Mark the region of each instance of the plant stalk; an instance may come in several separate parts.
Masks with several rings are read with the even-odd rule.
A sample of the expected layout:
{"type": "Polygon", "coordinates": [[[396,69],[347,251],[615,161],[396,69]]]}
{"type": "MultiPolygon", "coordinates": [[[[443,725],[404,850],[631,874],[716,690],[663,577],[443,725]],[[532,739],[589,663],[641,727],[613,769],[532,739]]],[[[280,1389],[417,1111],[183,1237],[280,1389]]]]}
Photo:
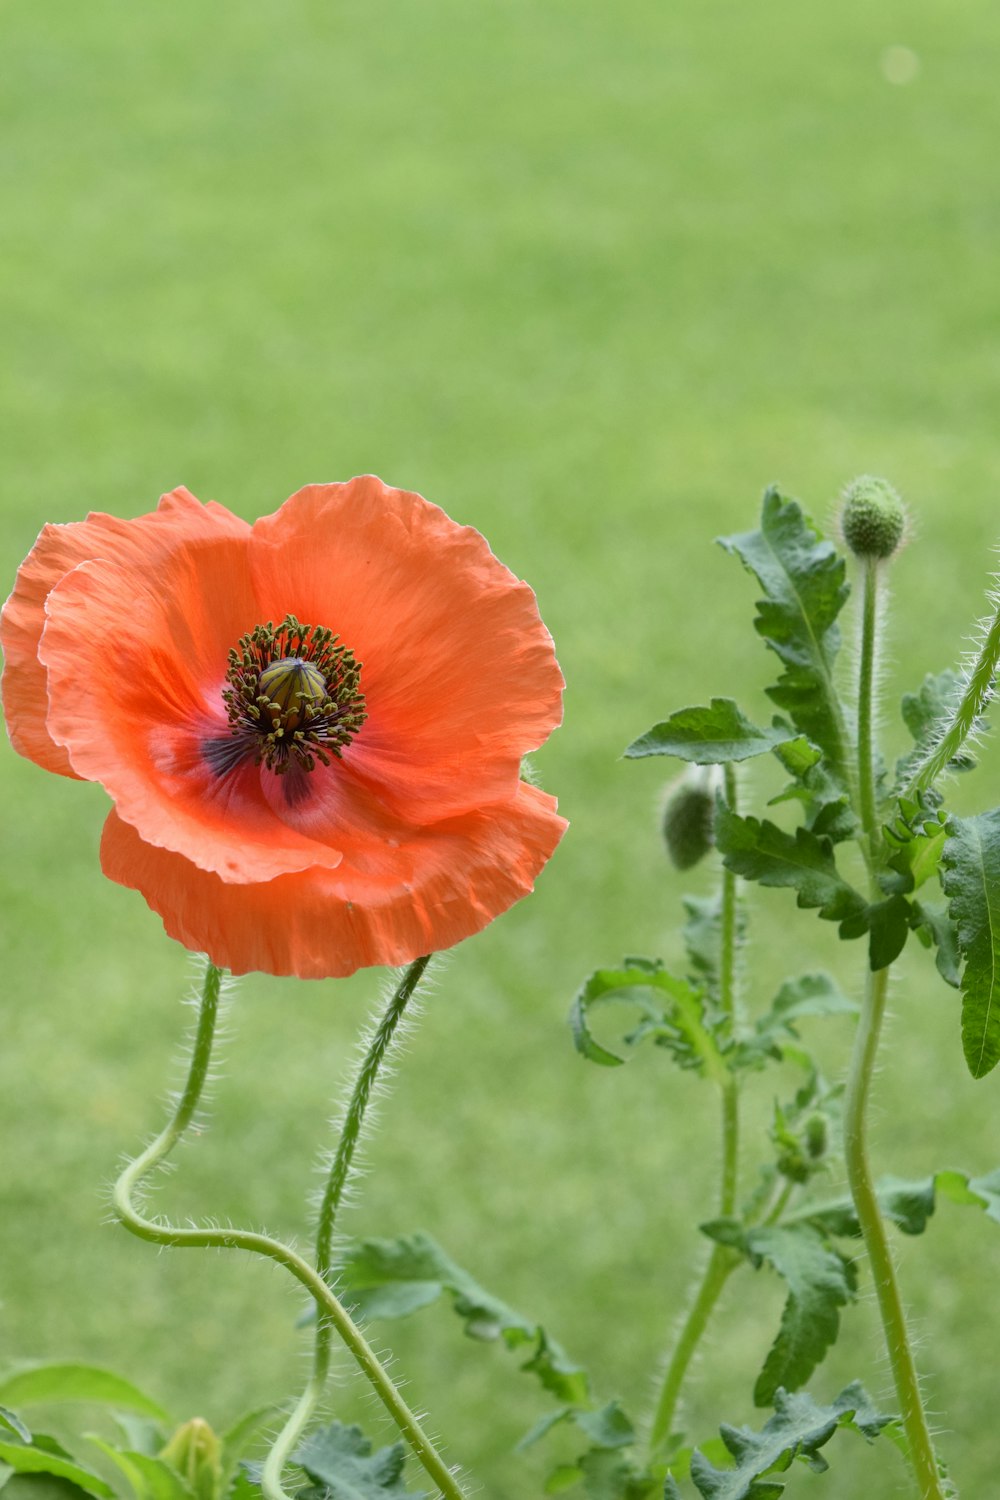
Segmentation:
{"type": "MultiPolygon", "coordinates": [[[[867,1146],[868,1103],[884,1018],[889,974],[889,967],[874,972],[866,965],[865,993],[847,1079],[844,1110],[844,1156],[849,1186],[869,1260],[911,1464],[921,1500],[945,1500],[921,1394],[892,1255],[869,1164],[867,1146]]],[[[858,702],[858,762],[859,814],[870,854],[870,900],[882,899],[877,877],[882,843],[875,790],[874,702],[879,573],[877,561],[868,558],[865,564],[858,702]]]]}
{"type": "MultiPolygon", "coordinates": [[[[695,1353],[728,1278],[741,1259],[731,1248],[715,1243],[689,1309],[672,1346],[650,1430],[649,1447],[651,1461],[661,1456],[669,1443],[683,1384],[695,1353]]],[[[719,1195],[719,1217],[730,1217],[735,1211],[738,1188],[739,1121],[739,1096],[736,1078],[728,1069],[721,1087],[722,1158],[719,1195]]],[[[736,875],[724,866],[722,880],[719,995],[720,1009],[735,1023],[736,897],[736,875]]],[[[734,767],[728,763],[724,769],[725,798],[730,811],[736,811],[736,781],[734,767]]]]}
{"type": "MultiPolygon", "coordinates": [[[[318,1218],[316,1249],[316,1269],[328,1284],[331,1278],[333,1238],[337,1216],[362,1131],[367,1108],[382,1063],[398,1026],[430,960],[429,955],[416,960],[406,970],[372,1036],[359,1067],[328,1176],[318,1218]]],[[[333,1325],[317,1308],[316,1331],[312,1373],[303,1393],[269,1451],[262,1475],[262,1487],[269,1500],[290,1500],[282,1484],[282,1472],[321,1401],[329,1372],[333,1325]]]]}
{"type": "Polygon", "coordinates": [[[197,1108],[210,1065],[219,1008],[222,972],[208,963],[186,1083],[170,1120],[158,1137],[122,1171],[113,1191],[113,1208],[123,1226],[139,1238],[155,1244],[178,1247],[204,1247],[242,1250],[264,1256],[285,1267],[316,1302],[317,1317],[328,1321],[339,1334],[412,1451],[445,1500],[465,1500],[463,1490],[395,1386],[365,1338],[319,1272],[289,1246],[263,1233],[233,1229],[183,1228],[147,1218],[135,1205],[134,1195],[143,1179],[164,1161],[187,1129],[197,1108]]]}

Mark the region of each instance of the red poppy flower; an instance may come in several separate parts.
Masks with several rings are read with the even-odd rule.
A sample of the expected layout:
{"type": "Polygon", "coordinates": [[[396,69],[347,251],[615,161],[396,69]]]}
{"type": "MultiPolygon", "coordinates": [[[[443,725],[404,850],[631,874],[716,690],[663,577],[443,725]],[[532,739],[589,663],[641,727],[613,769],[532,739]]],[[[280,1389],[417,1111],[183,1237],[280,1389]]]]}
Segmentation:
{"type": "Polygon", "coordinates": [[[253,527],[214,502],[203,505],[183,488],[163,497],[156,512],[130,521],[92,513],[84,523],[46,526],[21,570],[0,622],[5,657],[4,706],[14,748],[48,770],[102,783],[114,801],[100,849],[106,875],[142,893],[172,936],[237,974],[252,970],[312,977],[343,975],[368,965],[401,964],[469,937],[527,893],[564,831],[554,799],[519,779],[522,755],[541,744],[560,720],[562,678],[531,590],[500,564],[476,530],[459,526],[419,496],[366,477],[341,484],[307,486],[253,527]]]}

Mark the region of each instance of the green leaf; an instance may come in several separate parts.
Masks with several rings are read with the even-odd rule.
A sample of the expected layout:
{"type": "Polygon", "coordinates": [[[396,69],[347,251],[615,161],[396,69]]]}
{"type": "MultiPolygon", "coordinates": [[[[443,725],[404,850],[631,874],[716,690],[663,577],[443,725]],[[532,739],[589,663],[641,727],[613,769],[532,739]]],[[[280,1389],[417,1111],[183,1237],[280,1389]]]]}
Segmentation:
{"type": "Polygon", "coordinates": [[[770,697],[788,715],[800,733],[824,752],[828,769],[837,780],[844,782],[849,746],[833,675],[840,639],[836,620],[848,595],[844,561],[793,499],[786,499],[773,487],[764,495],[760,530],[720,539],[722,547],[738,556],[759,582],[766,596],[758,601],[755,628],[786,667],[777,684],[767,690],[770,697]]]}
{"type": "Polygon", "coordinates": [[[1000,1060],[1000,808],[969,818],[950,817],[947,827],[948,835],[942,856],[942,885],[949,902],[949,914],[957,930],[959,948],[965,961],[961,984],[963,1000],[962,1019],[962,1045],[967,1064],[974,1079],[984,1077],[1000,1060]]]}
{"type": "Polygon", "coordinates": [[[884,830],[887,845],[893,851],[888,863],[899,879],[885,882],[884,888],[906,893],[916,890],[937,872],[944,846],[946,830],[942,823],[932,820],[924,823],[921,832],[915,832],[898,825],[884,830]]]}
{"type": "Polygon", "coordinates": [[[641,1473],[621,1454],[606,1448],[597,1448],[591,1450],[578,1461],[578,1468],[583,1477],[587,1500],[659,1500],[663,1493],[663,1480],[648,1473],[641,1473]]]}
{"type": "Polygon", "coordinates": [[[575,1045],[582,1055],[605,1066],[620,1065],[625,1059],[597,1043],[589,1030],[588,1013],[594,1005],[623,1000],[639,1009],[641,1024],[626,1040],[631,1043],[649,1037],[672,1052],[682,1066],[699,1070],[723,1084],[729,1072],[705,1014],[705,995],[684,980],[674,977],[655,962],[630,957],[620,969],[595,971],[585,982],[572,1004],[570,1019],[575,1045]]]}
{"type": "Polygon", "coordinates": [[[407,1490],[402,1476],[405,1460],[405,1447],[400,1441],[372,1453],[372,1446],[359,1427],[334,1422],[313,1433],[302,1442],[292,1457],[322,1486],[329,1500],[385,1500],[388,1496],[398,1500],[429,1500],[427,1492],[407,1490]]]}
{"type": "Polygon", "coordinates": [[[226,1482],[235,1474],[238,1464],[263,1428],[274,1420],[278,1409],[273,1404],[252,1409],[237,1420],[221,1437],[222,1482],[226,1482]]]}
{"type": "Polygon", "coordinates": [[[52,1363],[19,1367],[0,1379],[0,1401],[18,1407],[34,1404],[83,1401],[104,1404],[149,1416],[160,1422],[169,1422],[168,1416],[160,1406],[130,1382],[106,1369],[79,1363],[52,1363]]]}
{"type": "Polygon", "coordinates": [[[617,1449],[634,1443],[636,1436],[634,1426],[617,1401],[611,1401],[598,1410],[590,1412],[578,1412],[573,1415],[576,1423],[589,1438],[595,1447],[617,1449]]]}
{"type": "MultiPolygon", "coordinates": [[[[902,1232],[912,1235],[922,1234],[935,1211],[938,1192],[958,1204],[980,1207],[988,1217],[1000,1224],[1000,1169],[975,1178],[954,1169],[943,1169],[924,1179],[908,1180],[886,1175],[876,1183],[876,1196],[883,1216],[893,1222],[902,1232]]],[[[832,1235],[860,1237],[861,1230],[852,1201],[847,1194],[836,1198],[802,1206],[791,1218],[791,1222],[807,1221],[832,1235]]]]}
{"type": "Polygon", "coordinates": [[[0,1460],[20,1474],[47,1474],[69,1481],[99,1500],[113,1500],[114,1492],[105,1481],[71,1459],[56,1442],[50,1444],[37,1436],[31,1446],[0,1439],[0,1460]]]}
{"type": "Polygon", "coordinates": [[[897,894],[869,907],[868,918],[870,935],[869,944],[869,961],[872,972],[889,967],[903,949],[911,927],[911,908],[904,896],[897,894]]]}
{"type": "Polygon", "coordinates": [[[13,1433],[26,1444],[30,1444],[32,1440],[31,1433],[16,1413],[0,1405],[0,1431],[6,1430],[13,1433]]]}
{"type": "Polygon", "coordinates": [[[819,754],[785,722],[775,717],[771,728],[759,728],[749,721],[734,701],[726,698],[712,698],[710,706],[689,707],[676,712],[630,744],[624,753],[626,758],[640,758],[656,755],[664,755],[701,765],[717,765],[746,760],[775,750],[779,747],[787,747],[787,755],[805,770],[817,760],[819,754]]]}
{"type": "Polygon", "coordinates": [[[828,1467],[819,1452],[839,1428],[852,1428],[871,1442],[883,1431],[896,1426],[894,1420],[878,1414],[862,1387],[854,1381],[829,1406],[821,1407],[806,1393],[789,1394],[781,1390],[775,1393],[775,1413],[759,1433],[747,1428],[721,1427],[721,1434],[729,1452],[736,1461],[736,1468],[719,1469],[696,1450],[691,1460],[691,1476],[703,1500],[772,1500],[784,1492],[784,1480],[769,1479],[765,1476],[784,1473],[797,1458],[818,1472],[828,1467]]]}
{"type": "Polygon", "coordinates": [[[946,982],[954,988],[959,988],[961,977],[961,957],[958,945],[958,935],[954,924],[945,910],[914,902],[912,910],[918,938],[924,946],[935,946],[935,961],[938,971],[946,982]]]}
{"type": "MultiPolygon", "coordinates": [[[[902,699],[902,717],[914,740],[914,748],[898,762],[896,769],[897,786],[904,786],[927,754],[935,745],[962,698],[965,686],[962,676],[951,668],[936,674],[927,674],[917,694],[905,694],[902,699]]],[[[974,759],[965,749],[949,763],[950,770],[969,770],[975,765],[974,759]]]]}
{"type": "Polygon", "coordinates": [[[749,1231],[746,1237],[747,1252],[755,1262],[767,1261],[786,1283],[789,1291],[777,1336],[752,1393],[756,1406],[770,1405],[779,1387],[794,1390],[805,1384],[839,1333],[839,1310],[853,1298],[857,1280],[853,1265],[814,1227],[804,1224],[761,1227],[749,1231]]]}
{"type": "Polygon", "coordinates": [[[171,1466],[155,1457],[136,1451],[120,1450],[95,1435],[88,1440],[111,1461],[127,1479],[137,1500],[194,1500],[194,1493],[171,1466]]]}
{"type": "Polygon", "coordinates": [[[536,1375],[547,1390],[570,1405],[587,1404],[590,1395],[586,1374],[536,1322],[521,1315],[480,1287],[472,1277],[447,1256],[431,1237],[420,1232],[392,1239],[370,1238],[349,1242],[338,1266],[339,1284],[346,1302],[364,1318],[393,1318],[407,1315],[416,1306],[428,1305],[446,1291],[452,1296],[454,1309],[464,1321],[467,1335],[487,1342],[501,1337],[509,1348],[533,1347],[523,1369],[536,1375]]]}
{"type": "Polygon", "coordinates": [[[857,1014],[859,1008],[857,1003],[846,996],[826,973],[809,973],[784,982],[774,1000],[768,1012],[757,1019],[754,1041],[763,1049],[780,1055],[783,1043],[799,1037],[795,1022],[806,1017],[857,1014]]]}
{"type": "Polygon", "coordinates": [[[721,801],[717,807],[716,828],[717,844],[727,867],[744,878],[771,887],[788,887],[796,890],[798,906],[805,908],[819,907],[819,917],[841,923],[854,922],[858,935],[867,929],[867,903],[862,895],[844,880],[837,869],[830,840],[800,826],[792,836],[768,821],[736,815],[721,801]]]}

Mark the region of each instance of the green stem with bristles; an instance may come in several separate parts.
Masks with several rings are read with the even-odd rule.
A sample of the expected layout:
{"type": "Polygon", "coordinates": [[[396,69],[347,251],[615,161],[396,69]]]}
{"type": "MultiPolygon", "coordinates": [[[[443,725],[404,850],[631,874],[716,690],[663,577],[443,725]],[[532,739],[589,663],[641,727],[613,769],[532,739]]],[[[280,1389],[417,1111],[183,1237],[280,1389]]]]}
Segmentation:
{"type": "MultiPolygon", "coordinates": [[[[407,968],[374,1032],[359,1067],[328,1176],[319,1214],[316,1244],[316,1270],[329,1283],[332,1270],[332,1244],[337,1217],[361,1135],[367,1109],[381,1067],[397,1029],[431,958],[425,955],[407,968]]],[[[299,1401],[272,1446],[263,1470],[262,1485],[270,1500],[290,1500],[280,1483],[283,1468],[321,1401],[330,1368],[333,1323],[317,1309],[316,1334],[312,1373],[299,1401]]]]}
{"type": "Polygon", "coordinates": [[[464,1500],[463,1490],[360,1331],[322,1275],[289,1246],[263,1233],[231,1229],[184,1228],[148,1218],[136,1207],[135,1194],[143,1180],[164,1161],[186,1131],[198,1107],[210,1065],[219,1009],[222,972],[209,962],[206,971],[198,1019],[185,1086],[169,1122],[152,1143],[122,1171],[113,1191],[114,1211],[124,1227],[139,1238],[158,1245],[187,1248],[203,1247],[241,1250],[264,1256],[287,1269],[315,1301],[318,1319],[325,1321],[339,1334],[401,1434],[444,1500],[464,1500]]]}
{"type": "MultiPolygon", "coordinates": [[[[868,1105],[885,1011],[889,972],[888,966],[873,973],[866,964],[865,993],[847,1079],[844,1109],[844,1151],[848,1182],[871,1269],[911,1465],[920,1500],[945,1500],[920,1388],[892,1254],[868,1158],[867,1141],[868,1105]]],[[[872,859],[870,898],[874,904],[883,896],[876,877],[882,842],[875,795],[875,751],[873,735],[876,655],[878,562],[866,558],[860,658],[858,706],[858,813],[872,859]]]]}
{"type": "MultiPolygon", "coordinates": [[[[714,1245],[692,1302],[672,1345],[650,1429],[649,1448],[651,1462],[662,1456],[669,1443],[682,1388],[692,1360],[728,1278],[742,1260],[739,1254],[720,1244],[714,1245]]],[[[719,1216],[728,1218],[735,1212],[738,1187],[739,1121],[739,1098],[736,1077],[727,1069],[721,1083],[722,1162],[719,1193],[719,1216]]],[[[733,1026],[736,1021],[735,968],[737,941],[737,887],[735,873],[723,867],[720,934],[719,1007],[733,1026]]],[[[724,794],[729,811],[736,812],[736,780],[734,767],[728,763],[724,769],[724,794]]]]}
{"type": "Polygon", "coordinates": [[[967,680],[965,691],[939,739],[913,773],[902,795],[905,800],[916,800],[922,792],[929,790],[946,767],[960,752],[995,693],[995,681],[1000,659],[1000,598],[997,599],[993,615],[985,632],[979,652],[967,680]]]}

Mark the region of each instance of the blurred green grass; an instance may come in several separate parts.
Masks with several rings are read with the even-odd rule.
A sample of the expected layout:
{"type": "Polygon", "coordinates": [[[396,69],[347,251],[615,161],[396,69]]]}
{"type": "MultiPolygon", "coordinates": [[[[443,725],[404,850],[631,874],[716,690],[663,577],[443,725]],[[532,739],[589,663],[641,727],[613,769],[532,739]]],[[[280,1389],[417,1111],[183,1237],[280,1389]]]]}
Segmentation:
{"type": "MultiPolygon", "coordinates": [[[[383,1118],[352,1229],[378,1234],[423,1226],[495,1291],[536,1314],[634,1408],[648,1398],[656,1355],[681,1304],[712,1192],[691,1161],[714,1162],[714,1104],[694,1082],[644,1058],[623,1076],[586,1068],[572,1054],[563,1018],[584,972],[627,951],[675,953],[679,882],[663,868],[651,821],[660,770],[617,763],[623,744],[671,707],[728,691],[759,711],[770,667],[749,628],[754,590],[710,539],[754,524],[761,487],[779,479],[824,520],[842,483],[860,470],[887,473],[914,506],[917,536],[894,570],[898,612],[886,668],[895,689],[955,659],[980,604],[998,524],[997,76],[1000,12],[982,1],[813,7],[577,0],[322,5],[302,0],[136,7],[62,3],[4,9],[0,95],[1,575],[9,580],[41,524],[98,509],[136,515],[177,482],[254,517],[303,483],[370,470],[423,493],[487,534],[499,556],[535,586],[567,674],[566,724],[537,761],[573,826],[533,897],[445,963],[383,1118]],[[910,47],[920,68],[905,86],[887,80],[886,49],[910,47]]],[[[4,1025],[0,1057],[0,1355],[73,1355],[118,1365],[178,1410],[224,1421],[244,1404],[288,1395],[305,1371],[295,1298],[268,1269],[216,1257],[157,1256],[101,1221],[114,1162],[158,1125],[190,967],[137,897],[104,883],[95,860],[103,794],[44,775],[2,750],[4,1025]]],[[[317,1142],[378,977],[333,986],[254,978],[239,986],[212,1130],[164,1188],[171,1207],[302,1234],[317,1142]]],[[[999,1311],[985,1292],[996,1227],[946,1208],[928,1237],[899,1247],[933,1411],[943,1413],[944,1449],[966,1493],[984,1493],[994,1473],[992,1378],[999,1311]]],[[[1000,1156],[995,1079],[974,1088],[959,1058],[954,1004],[915,952],[895,988],[894,1055],[878,1084],[878,1166],[914,1175],[948,1162],[987,1170],[1000,1156]]],[[[390,1331],[414,1395],[494,1498],[538,1492],[540,1467],[507,1451],[545,1402],[502,1354],[464,1342],[443,1311],[390,1331]]],[[[749,1307],[724,1309],[689,1406],[693,1433],[749,1418],[748,1389],[777,1317],[778,1294],[762,1272],[749,1307]]],[[[784,969],[836,961],[830,934],[808,918],[789,953],[786,902],[760,903],[759,999],[784,969]]],[[[861,1305],[817,1391],[861,1372],[878,1395],[888,1384],[870,1306],[861,1305]]],[[[844,1496],[896,1483],[894,1462],[859,1452],[837,1462],[826,1489],[844,1496]]],[[[344,1365],[336,1400],[377,1426],[344,1365]]],[[[823,1483],[797,1475],[790,1496],[823,1483]]]]}

